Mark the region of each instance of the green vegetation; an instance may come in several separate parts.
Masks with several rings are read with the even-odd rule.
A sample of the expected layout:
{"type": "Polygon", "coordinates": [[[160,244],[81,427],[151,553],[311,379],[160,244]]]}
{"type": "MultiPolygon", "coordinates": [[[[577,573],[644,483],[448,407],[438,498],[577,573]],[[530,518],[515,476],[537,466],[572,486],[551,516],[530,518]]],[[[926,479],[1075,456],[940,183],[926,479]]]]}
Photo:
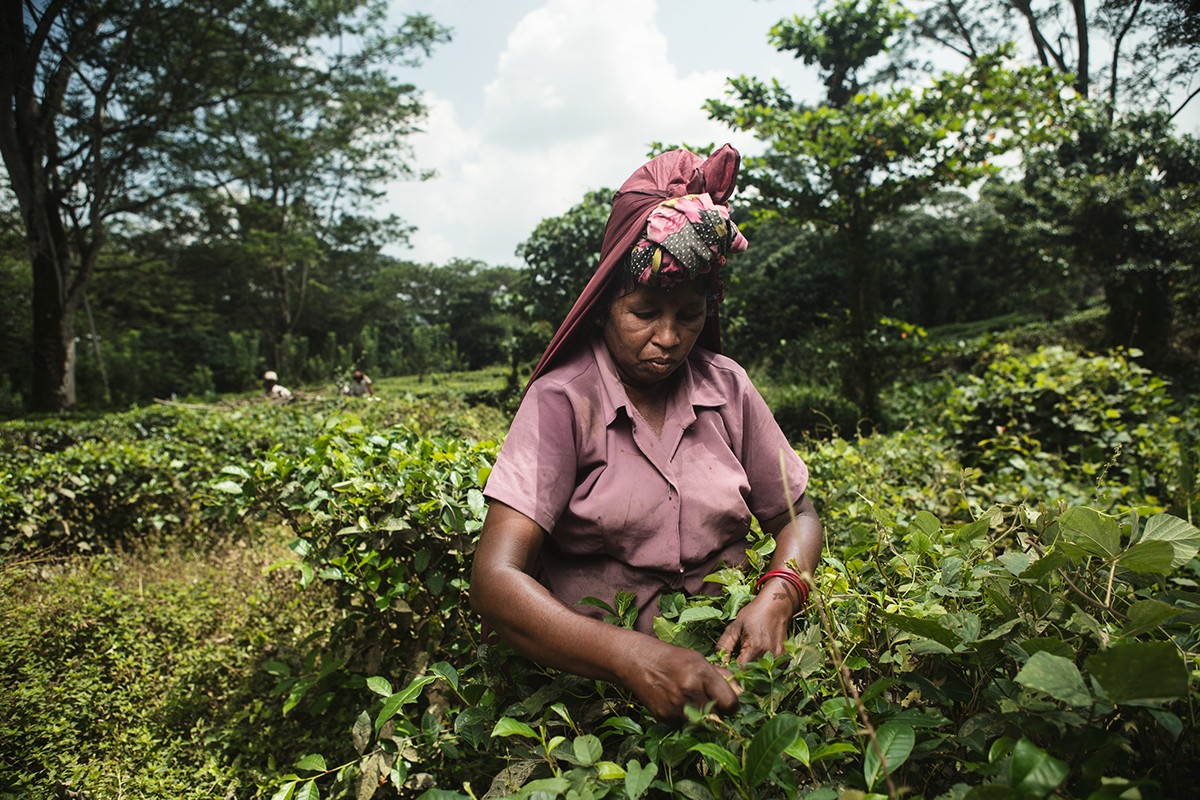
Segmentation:
{"type": "MultiPolygon", "coordinates": [[[[902,431],[865,437],[829,430],[802,443],[828,539],[812,605],[781,659],[764,659],[741,672],[742,708],[724,719],[698,712],[683,728],[659,725],[619,689],[538,668],[481,638],[465,603],[470,553],[485,511],[481,491],[503,433],[503,416],[440,392],[397,400],[390,380],[378,401],[246,402],[203,410],[158,407],[88,420],[7,423],[1,486],[45,487],[42,505],[3,504],[5,631],[0,637],[0,750],[8,795],[46,797],[69,791],[183,796],[368,797],[676,797],[885,796],[896,790],[927,798],[1179,796],[1197,765],[1195,707],[1200,666],[1196,457],[1200,423],[1192,406],[1172,402],[1167,385],[1121,355],[1079,356],[1059,347],[1024,351],[985,336],[958,347],[976,360],[973,371],[896,384],[883,403],[902,431]],[[169,494],[177,522],[105,527],[94,490],[48,500],[64,473],[106,486],[106,508],[144,508],[161,516],[169,494]],[[120,463],[170,464],[177,494],[158,491],[154,472],[113,468],[113,450],[141,454],[120,463]],[[46,546],[67,554],[84,542],[94,555],[48,559],[46,546]]],[[[710,655],[718,632],[746,600],[771,543],[762,539],[746,572],[724,569],[722,598],[667,597],[656,634],[710,655]]],[[[606,599],[614,624],[631,624],[619,594],[606,599]]],[[[469,378],[504,381],[496,370],[469,378]]]]}

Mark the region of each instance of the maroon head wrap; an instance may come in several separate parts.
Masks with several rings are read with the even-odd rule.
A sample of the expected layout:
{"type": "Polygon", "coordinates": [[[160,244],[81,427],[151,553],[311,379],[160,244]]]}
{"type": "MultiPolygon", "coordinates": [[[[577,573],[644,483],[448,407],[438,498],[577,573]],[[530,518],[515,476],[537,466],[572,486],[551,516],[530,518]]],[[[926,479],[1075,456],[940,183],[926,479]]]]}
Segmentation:
{"type": "MultiPolygon", "coordinates": [[[[715,204],[725,204],[733,193],[740,164],[740,155],[731,145],[725,144],[706,160],[684,149],[667,152],[639,167],[622,185],[614,197],[612,210],[605,230],[599,266],[550,342],[530,377],[529,384],[548,370],[563,355],[585,340],[594,326],[595,306],[613,276],[636,243],[643,238],[650,214],[666,199],[707,193],[715,204]]],[[[697,342],[700,346],[717,353],[721,351],[718,315],[708,317],[697,342]]]]}

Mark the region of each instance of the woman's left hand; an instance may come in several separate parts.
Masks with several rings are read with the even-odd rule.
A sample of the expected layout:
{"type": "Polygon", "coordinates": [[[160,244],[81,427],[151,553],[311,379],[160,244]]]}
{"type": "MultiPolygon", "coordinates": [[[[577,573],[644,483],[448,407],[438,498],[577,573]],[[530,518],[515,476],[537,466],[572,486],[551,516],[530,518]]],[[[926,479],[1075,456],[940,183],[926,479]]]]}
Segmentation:
{"type": "Polygon", "coordinates": [[[779,657],[784,651],[784,643],[789,634],[790,621],[795,612],[794,588],[776,584],[786,583],[777,577],[763,584],[762,591],[740,610],[735,620],[729,624],[716,644],[716,648],[729,656],[737,654],[737,663],[745,664],[757,659],[767,652],[779,657]]]}

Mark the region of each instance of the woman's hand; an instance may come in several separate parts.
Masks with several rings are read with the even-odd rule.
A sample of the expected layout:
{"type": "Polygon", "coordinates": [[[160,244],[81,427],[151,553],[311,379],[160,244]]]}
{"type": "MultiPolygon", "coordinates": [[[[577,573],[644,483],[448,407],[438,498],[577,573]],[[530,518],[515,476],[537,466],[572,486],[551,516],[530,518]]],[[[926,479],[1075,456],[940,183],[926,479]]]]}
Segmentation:
{"type": "Polygon", "coordinates": [[[710,663],[696,651],[669,644],[643,634],[637,634],[632,650],[627,653],[629,670],[621,682],[634,693],[655,717],[661,721],[681,721],[686,719],[684,708],[690,706],[703,709],[710,701],[715,701],[718,711],[727,712],[737,709],[739,689],[732,679],[732,673],[727,669],[710,663]]]}
{"type": "Polygon", "coordinates": [[[736,654],[738,664],[745,664],[757,659],[767,652],[779,657],[784,651],[784,643],[789,634],[790,621],[795,612],[798,592],[781,578],[773,578],[763,584],[759,594],[740,610],[735,620],[729,624],[715,645],[717,649],[731,656],[736,654]]]}

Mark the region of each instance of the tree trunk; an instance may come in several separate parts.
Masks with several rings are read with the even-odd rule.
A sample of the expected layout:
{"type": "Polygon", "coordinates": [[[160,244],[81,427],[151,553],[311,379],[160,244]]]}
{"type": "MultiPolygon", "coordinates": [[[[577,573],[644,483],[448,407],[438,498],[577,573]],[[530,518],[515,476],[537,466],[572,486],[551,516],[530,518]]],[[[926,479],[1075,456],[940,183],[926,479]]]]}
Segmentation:
{"type": "MultiPolygon", "coordinates": [[[[77,301],[63,285],[70,264],[60,264],[42,243],[31,243],[31,262],[33,277],[32,307],[33,311],[32,340],[32,370],[33,408],[38,411],[57,412],[72,409],[76,403],[75,380],[75,333],[74,324],[77,301]]],[[[65,254],[65,241],[59,253],[65,254]]]]}

